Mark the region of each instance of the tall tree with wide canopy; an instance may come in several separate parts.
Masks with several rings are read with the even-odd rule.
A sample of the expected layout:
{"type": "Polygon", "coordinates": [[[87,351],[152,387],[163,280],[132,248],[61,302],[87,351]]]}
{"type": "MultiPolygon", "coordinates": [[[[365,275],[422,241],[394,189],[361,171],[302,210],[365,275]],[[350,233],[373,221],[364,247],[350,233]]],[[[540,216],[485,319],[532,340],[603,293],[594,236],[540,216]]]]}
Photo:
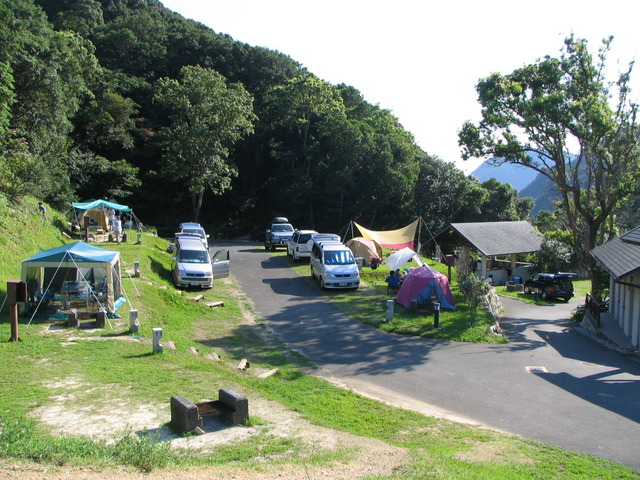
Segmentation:
{"type": "MultiPolygon", "coordinates": [[[[610,232],[611,217],[626,199],[639,193],[639,153],[637,116],[638,106],[630,100],[629,84],[633,63],[613,83],[605,79],[606,56],[610,49],[612,37],[603,41],[596,60],[588,51],[587,40],[566,37],[560,58],[546,57],[506,75],[495,73],[480,81],[477,86],[483,117],[478,125],[466,121],[458,136],[463,152],[463,158],[491,156],[494,164],[506,162],[527,166],[546,176],[554,182],[561,196],[560,206],[573,233],[576,252],[584,249],[584,265],[592,274],[595,265],[589,251],[606,240],[610,232]]],[[[592,293],[597,294],[597,286],[592,279],[592,293]]]]}
{"type": "Polygon", "coordinates": [[[226,79],[215,70],[194,66],[185,66],[181,71],[181,80],[165,78],[159,80],[155,100],[169,111],[170,125],[163,129],[162,133],[166,141],[166,168],[172,177],[185,183],[192,199],[193,215],[194,221],[198,219],[205,191],[209,189],[213,194],[221,194],[230,187],[231,178],[236,175],[236,170],[229,157],[235,142],[243,136],[253,131],[253,122],[255,118],[252,108],[252,98],[241,84],[227,84],[226,79]]]}

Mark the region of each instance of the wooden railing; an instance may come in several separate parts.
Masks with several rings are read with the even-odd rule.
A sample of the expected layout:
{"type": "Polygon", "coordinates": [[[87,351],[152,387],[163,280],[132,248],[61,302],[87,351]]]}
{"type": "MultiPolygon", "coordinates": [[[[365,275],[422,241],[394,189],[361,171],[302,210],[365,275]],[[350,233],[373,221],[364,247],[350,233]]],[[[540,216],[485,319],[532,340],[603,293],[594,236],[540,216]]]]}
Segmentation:
{"type": "Polygon", "coordinates": [[[599,329],[601,327],[600,316],[601,310],[601,306],[590,293],[587,292],[585,302],[585,313],[590,315],[592,320],[599,329]]]}

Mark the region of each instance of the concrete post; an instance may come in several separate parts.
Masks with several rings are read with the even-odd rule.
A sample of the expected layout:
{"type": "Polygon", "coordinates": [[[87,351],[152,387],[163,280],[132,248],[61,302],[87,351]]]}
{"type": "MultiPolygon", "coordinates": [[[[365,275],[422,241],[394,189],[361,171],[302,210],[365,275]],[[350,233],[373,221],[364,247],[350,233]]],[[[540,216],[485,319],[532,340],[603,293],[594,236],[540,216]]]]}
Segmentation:
{"type": "Polygon", "coordinates": [[[130,317],[129,316],[130,331],[133,333],[138,333],[139,329],[138,316],[138,311],[136,310],[131,310],[129,311],[130,317]]]}
{"type": "Polygon", "coordinates": [[[68,315],[68,325],[71,327],[78,327],[79,325],[78,317],[76,309],[74,308],[75,309],[71,309],[68,315]]]}
{"type": "Polygon", "coordinates": [[[392,299],[386,301],[387,306],[386,317],[386,321],[391,321],[393,320],[394,312],[394,300],[390,300],[392,299]]]}
{"type": "Polygon", "coordinates": [[[163,329],[161,328],[153,328],[153,353],[162,353],[163,351],[163,347],[160,343],[160,341],[163,335],[163,329]]]}

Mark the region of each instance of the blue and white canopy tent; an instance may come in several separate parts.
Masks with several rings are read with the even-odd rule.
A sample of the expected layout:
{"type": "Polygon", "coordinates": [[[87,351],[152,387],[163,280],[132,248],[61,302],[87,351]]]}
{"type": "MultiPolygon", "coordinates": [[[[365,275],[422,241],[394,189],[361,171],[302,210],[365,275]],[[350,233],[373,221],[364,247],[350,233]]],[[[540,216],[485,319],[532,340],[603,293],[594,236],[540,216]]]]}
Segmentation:
{"type": "Polygon", "coordinates": [[[110,231],[109,218],[109,211],[117,212],[117,216],[122,217],[123,228],[132,228],[135,226],[137,230],[142,231],[144,227],[129,206],[116,203],[105,200],[90,200],[85,202],[73,202],[72,206],[74,213],[75,221],[77,225],[82,225],[82,217],[89,216],[94,224],[100,227],[105,231],[110,231]]]}
{"type": "Polygon", "coordinates": [[[81,293],[86,296],[87,300],[98,303],[107,313],[115,314],[117,307],[124,301],[120,270],[120,252],[106,250],[80,241],[42,251],[22,262],[22,279],[27,285],[27,293],[30,300],[40,305],[43,300],[59,299],[63,293],[81,293]]]}

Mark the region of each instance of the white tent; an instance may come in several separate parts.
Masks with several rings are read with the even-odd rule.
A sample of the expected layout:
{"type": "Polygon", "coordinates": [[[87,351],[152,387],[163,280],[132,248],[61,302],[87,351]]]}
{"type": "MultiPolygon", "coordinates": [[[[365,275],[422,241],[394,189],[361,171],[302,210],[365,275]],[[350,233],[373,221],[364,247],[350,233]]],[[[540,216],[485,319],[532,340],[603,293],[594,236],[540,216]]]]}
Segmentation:
{"type": "Polygon", "coordinates": [[[417,253],[411,249],[407,247],[405,247],[386,258],[382,263],[389,266],[390,270],[396,270],[398,269],[413,259],[415,259],[419,266],[424,266],[425,264],[417,253]]]}

